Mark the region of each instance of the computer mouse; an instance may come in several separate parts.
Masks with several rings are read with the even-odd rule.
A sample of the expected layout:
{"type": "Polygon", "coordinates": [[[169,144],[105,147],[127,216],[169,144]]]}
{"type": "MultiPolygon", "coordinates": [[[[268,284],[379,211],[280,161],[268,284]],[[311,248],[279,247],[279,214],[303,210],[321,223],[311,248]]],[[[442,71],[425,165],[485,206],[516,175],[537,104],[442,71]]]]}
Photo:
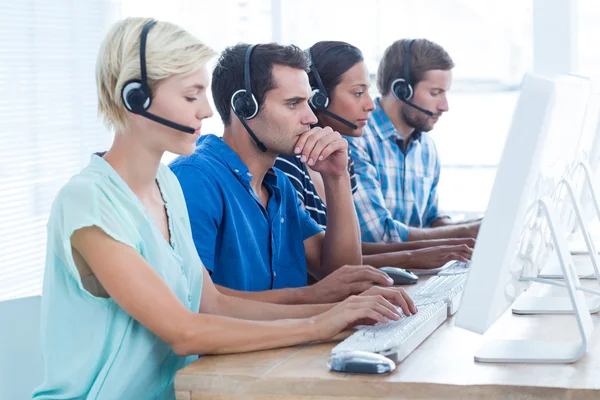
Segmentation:
{"type": "Polygon", "coordinates": [[[368,374],[384,374],[392,372],[396,367],[395,363],[387,357],[370,352],[354,350],[355,351],[347,351],[333,354],[330,356],[327,364],[331,371],[345,373],[368,374]]]}
{"type": "Polygon", "coordinates": [[[411,272],[401,268],[387,266],[379,268],[379,269],[387,274],[394,281],[394,285],[398,285],[415,284],[418,280],[418,276],[411,272]]]}

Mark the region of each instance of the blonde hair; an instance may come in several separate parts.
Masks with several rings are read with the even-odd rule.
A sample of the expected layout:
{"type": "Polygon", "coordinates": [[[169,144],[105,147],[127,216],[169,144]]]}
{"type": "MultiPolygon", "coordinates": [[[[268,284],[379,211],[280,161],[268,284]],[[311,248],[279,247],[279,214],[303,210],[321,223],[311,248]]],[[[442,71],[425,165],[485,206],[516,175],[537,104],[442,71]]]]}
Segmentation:
{"type": "MultiPolygon", "coordinates": [[[[109,128],[119,132],[127,128],[127,112],[121,96],[122,88],[128,81],[141,78],[140,65],[140,35],[145,24],[153,19],[147,18],[127,18],[114,24],[109,31],[101,45],[96,64],[96,82],[98,94],[98,115],[109,128]]],[[[208,61],[215,55],[214,51],[188,32],[176,25],[168,22],[158,21],[149,31],[146,43],[146,65],[148,81],[148,85],[151,91],[162,80],[177,74],[187,74],[192,73],[205,66],[208,61]]]]}

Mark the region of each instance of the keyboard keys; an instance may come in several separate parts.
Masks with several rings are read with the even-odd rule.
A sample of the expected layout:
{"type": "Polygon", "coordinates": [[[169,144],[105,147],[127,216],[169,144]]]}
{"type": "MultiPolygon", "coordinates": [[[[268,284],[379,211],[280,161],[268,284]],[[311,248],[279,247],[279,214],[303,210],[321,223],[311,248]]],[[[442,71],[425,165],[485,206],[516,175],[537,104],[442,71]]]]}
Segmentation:
{"type": "Polygon", "coordinates": [[[331,354],[353,350],[359,350],[373,352],[387,356],[398,362],[404,359],[438,327],[447,319],[446,303],[442,301],[421,307],[418,313],[401,319],[397,321],[391,321],[387,323],[361,327],[358,331],[332,349],[331,354]]]}
{"type": "Polygon", "coordinates": [[[417,314],[404,317],[397,321],[390,321],[384,324],[380,323],[372,326],[362,326],[352,335],[332,349],[331,354],[347,351],[359,350],[382,354],[398,362],[403,360],[450,316],[454,314],[458,307],[467,275],[462,273],[460,274],[440,275],[432,277],[423,284],[410,288],[409,293],[419,311],[417,314]]]}

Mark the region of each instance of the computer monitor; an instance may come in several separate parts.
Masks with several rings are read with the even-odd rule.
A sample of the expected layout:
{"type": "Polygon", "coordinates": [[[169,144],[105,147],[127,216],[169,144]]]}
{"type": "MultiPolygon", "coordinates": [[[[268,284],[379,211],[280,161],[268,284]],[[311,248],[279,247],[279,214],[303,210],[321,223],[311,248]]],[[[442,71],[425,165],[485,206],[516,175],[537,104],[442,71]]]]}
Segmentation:
{"type": "MultiPolygon", "coordinates": [[[[589,220],[586,216],[581,201],[582,195],[590,193],[591,181],[589,177],[588,154],[593,142],[600,110],[600,88],[588,77],[574,75],[580,82],[574,81],[571,85],[558,85],[555,97],[557,109],[562,111],[553,113],[545,143],[541,150],[542,157],[539,170],[537,198],[548,196],[555,207],[557,215],[560,220],[561,232],[566,237],[578,236],[589,255],[579,259],[574,271],[581,278],[596,279],[600,284],[600,258],[597,254],[595,242],[589,234],[589,220]]],[[[524,269],[528,278],[540,281],[544,279],[564,279],[564,271],[561,264],[562,260],[554,251],[555,246],[547,219],[540,217],[538,210],[534,206],[524,220],[530,222],[530,229],[523,230],[517,257],[529,268],[524,269]]],[[[547,314],[570,314],[574,311],[571,299],[567,296],[523,296],[517,299],[512,306],[513,313],[524,315],[547,314]]],[[[597,295],[587,299],[587,307],[591,313],[600,312],[600,289],[596,288],[582,287],[578,289],[591,292],[597,295]]]]}
{"type": "MultiPolygon", "coordinates": [[[[600,172],[600,115],[596,116],[598,117],[594,129],[593,115],[590,115],[590,123],[591,135],[593,138],[591,149],[587,153],[587,159],[592,169],[592,172],[596,173],[600,172]]],[[[600,98],[600,75],[592,76],[592,89],[594,93],[594,96],[600,98]]]]}
{"type": "MultiPolygon", "coordinates": [[[[575,210],[576,202],[581,196],[581,180],[574,181],[571,176],[574,164],[580,157],[582,146],[590,141],[589,132],[586,125],[586,119],[591,115],[592,103],[591,80],[587,77],[572,75],[568,76],[558,76],[553,79],[558,83],[554,88],[553,103],[554,110],[549,117],[547,135],[540,150],[540,158],[534,185],[535,192],[533,198],[538,199],[549,196],[556,207],[556,212],[567,234],[574,232],[578,221],[575,210]]],[[[525,217],[529,223],[530,229],[523,229],[518,254],[527,264],[526,274],[535,276],[552,261],[557,268],[556,259],[549,259],[552,247],[552,241],[547,219],[540,217],[538,207],[531,207],[525,217]]]]}
{"type": "MultiPolygon", "coordinates": [[[[598,249],[600,245],[600,206],[598,202],[600,192],[594,186],[594,161],[597,151],[596,147],[600,147],[600,141],[598,137],[600,125],[600,77],[590,78],[580,76],[580,78],[589,80],[591,89],[581,133],[577,142],[577,147],[566,177],[561,180],[556,188],[555,199],[560,206],[559,211],[561,221],[570,235],[568,243],[571,254],[586,255],[578,258],[577,272],[579,277],[583,279],[595,279],[600,281],[600,259],[597,255],[597,250],[590,253],[590,249],[598,249]],[[584,237],[591,234],[589,238],[584,237]]],[[[541,277],[554,279],[562,278],[562,274],[557,263],[551,263],[540,273],[541,277]]],[[[600,311],[600,302],[596,308],[594,312],[600,311]]]]}
{"type": "Polygon", "coordinates": [[[598,135],[600,128],[600,75],[589,77],[577,75],[571,75],[584,79],[589,80],[590,88],[589,100],[586,109],[582,132],[579,138],[576,151],[576,161],[586,161],[593,167],[597,164],[600,153],[600,139],[598,135]]]}
{"type": "MultiPolygon", "coordinates": [[[[597,170],[600,154],[600,76],[596,76],[591,79],[591,93],[587,108],[583,130],[578,145],[576,157],[570,171],[570,181],[573,186],[573,190],[579,199],[586,224],[588,233],[592,235],[598,244],[596,248],[600,247],[600,207],[598,203],[600,194],[595,177],[599,176],[597,170]]],[[[566,215],[570,230],[573,234],[569,242],[569,246],[573,254],[587,254],[588,250],[582,236],[582,232],[573,215],[567,212],[566,215]]]]}
{"type": "Polygon", "coordinates": [[[482,334],[505,312],[528,286],[523,280],[523,276],[536,276],[550,251],[555,249],[567,277],[563,282],[568,289],[580,328],[582,342],[546,342],[531,340],[488,340],[475,356],[475,361],[490,362],[574,362],[582,356],[592,328],[591,318],[582,293],[575,288],[580,284],[573,270],[572,259],[567,247],[565,229],[560,226],[556,205],[550,197],[559,181],[574,158],[590,89],[588,80],[572,76],[545,77],[528,74],[524,77],[519,98],[497,172],[487,210],[479,232],[461,302],[455,321],[458,327],[482,334]]]}

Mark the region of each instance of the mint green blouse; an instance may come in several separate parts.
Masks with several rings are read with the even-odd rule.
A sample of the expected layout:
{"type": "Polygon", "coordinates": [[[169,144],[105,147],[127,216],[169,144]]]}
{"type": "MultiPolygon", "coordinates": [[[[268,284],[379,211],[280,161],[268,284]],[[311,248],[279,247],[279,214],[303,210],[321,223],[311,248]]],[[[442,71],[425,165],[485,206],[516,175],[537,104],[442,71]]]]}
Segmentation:
{"type": "Polygon", "coordinates": [[[156,177],[167,209],[171,241],[168,243],[140,201],[116,172],[103,158],[93,155],[89,166],[69,181],[59,192],[54,202],[48,224],[48,240],[42,300],[42,343],[44,363],[44,381],[34,392],[33,399],[174,399],[174,378],[176,371],[195,360],[196,356],[180,357],[163,341],[135,320],[110,298],[94,296],[84,288],[72,255],[70,238],[74,231],[86,226],[97,226],[114,239],[137,250],[183,304],[190,310],[198,313],[202,289],[203,267],[192,240],[191,229],[184,198],[177,179],[165,164],[160,166],[156,177]]]}

